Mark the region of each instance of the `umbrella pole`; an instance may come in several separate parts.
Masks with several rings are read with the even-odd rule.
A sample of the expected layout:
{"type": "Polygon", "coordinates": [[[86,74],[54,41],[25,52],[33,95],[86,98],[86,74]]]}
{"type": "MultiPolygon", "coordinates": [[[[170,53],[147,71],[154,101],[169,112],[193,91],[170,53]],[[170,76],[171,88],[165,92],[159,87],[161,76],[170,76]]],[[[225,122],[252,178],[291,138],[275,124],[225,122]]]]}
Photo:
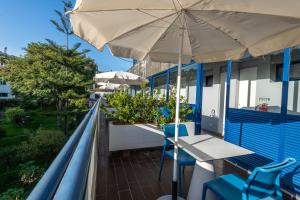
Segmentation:
{"type": "Polygon", "coordinates": [[[178,137],[179,127],[180,101],[181,78],[182,58],[183,41],[184,37],[184,29],[182,26],[180,29],[180,42],[178,58],[178,66],[177,83],[176,100],[176,104],[175,123],[175,134],[174,153],[173,173],[172,186],[172,200],[177,200],[177,191],[178,183],[177,185],[178,169],[178,137]]]}

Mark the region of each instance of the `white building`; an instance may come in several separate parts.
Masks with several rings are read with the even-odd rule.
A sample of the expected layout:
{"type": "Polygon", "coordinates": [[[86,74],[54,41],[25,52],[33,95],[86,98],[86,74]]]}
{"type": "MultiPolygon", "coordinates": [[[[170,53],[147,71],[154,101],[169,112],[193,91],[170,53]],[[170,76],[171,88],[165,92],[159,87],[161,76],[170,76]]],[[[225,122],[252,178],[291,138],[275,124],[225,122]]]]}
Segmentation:
{"type": "Polygon", "coordinates": [[[12,92],[11,87],[9,84],[7,84],[5,80],[1,79],[0,80],[0,99],[14,99],[15,97],[12,92]]]}

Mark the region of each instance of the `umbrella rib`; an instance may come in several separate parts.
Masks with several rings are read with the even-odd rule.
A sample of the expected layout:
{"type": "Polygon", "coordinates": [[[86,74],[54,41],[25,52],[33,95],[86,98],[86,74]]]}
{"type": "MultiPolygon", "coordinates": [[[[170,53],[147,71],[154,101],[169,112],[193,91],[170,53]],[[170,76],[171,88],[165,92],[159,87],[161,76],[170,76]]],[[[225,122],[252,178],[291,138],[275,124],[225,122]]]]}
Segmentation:
{"type": "Polygon", "coordinates": [[[239,40],[240,39],[235,38],[228,33],[219,28],[205,20],[204,20],[201,18],[194,15],[190,12],[188,12],[189,14],[193,16],[197,19],[201,21],[207,25],[212,27],[218,31],[219,31],[230,38],[237,43],[242,46],[246,48],[248,47],[239,40]]]}
{"type": "MultiPolygon", "coordinates": [[[[167,17],[170,17],[168,16],[161,18],[160,18],[156,16],[146,12],[142,10],[136,10],[138,11],[145,14],[155,18],[166,23],[170,25],[172,23],[166,22],[168,21],[162,20],[167,17]]],[[[174,12],[173,14],[175,14],[174,12]]]]}
{"type": "MultiPolygon", "coordinates": [[[[193,9],[192,7],[196,6],[197,5],[202,2],[204,1],[202,0],[200,0],[196,2],[190,6],[186,8],[187,10],[192,11],[211,11],[228,12],[238,13],[251,14],[257,14],[271,16],[282,17],[282,15],[268,14],[267,13],[251,12],[235,11],[236,10],[228,11],[230,10],[212,9],[193,9]]],[[[300,19],[300,17],[284,16],[287,17],[288,17],[296,19],[300,19]]]]}
{"type": "Polygon", "coordinates": [[[154,47],[161,39],[166,32],[168,32],[168,30],[172,27],[175,22],[179,17],[178,14],[177,16],[174,20],[170,25],[170,26],[166,28],[166,30],[162,32],[158,39],[159,40],[156,40],[149,50],[148,53],[147,53],[144,55],[142,60],[143,60],[147,57],[154,47]]]}
{"type": "MultiPolygon", "coordinates": [[[[173,4],[175,11],[178,17],[180,16],[180,14],[176,7],[174,0],[171,0],[173,4]]],[[[181,26],[183,26],[183,24],[180,18],[179,19],[181,26]]]]}
{"type": "Polygon", "coordinates": [[[124,9],[106,9],[90,10],[81,10],[77,9],[67,12],[69,15],[69,13],[72,14],[82,13],[93,12],[102,12],[119,11],[134,11],[138,10],[155,11],[176,11],[173,9],[169,9],[165,8],[167,9],[153,8],[154,9],[150,8],[128,8],[124,9]]]}
{"type": "Polygon", "coordinates": [[[106,43],[108,43],[120,38],[121,37],[125,35],[141,28],[148,25],[161,20],[166,21],[164,20],[163,19],[171,16],[175,14],[176,13],[172,13],[170,14],[169,14],[165,16],[160,18],[158,16],[156,19],[146,23],[133,28],[132,29],[122,33],[115,37],[110,40],[106,41],[106,43]]]}
{"type": "Polygon", "coordinates": [[[187,33],[187,38],[188,38],[191,50],[191,55],[193,55],[193,51],[190,38],[190,33],[189,35],[190,32],[187,25],[186,14],[184,14],[185,25],[187,33]]]}
{"type": "Polygon", "coordinates": [[[241,14],[258,15],[260,15],[274,17],[284,17],[292,19],[296,19],[300,20],[300,17],[285,16],[281,15],[268,14],[264,13],[249,12],[237,11],[232,10],[232,11],[225,10],[207,9],[187,9],[190,11],[199,11],[197,12],[205,11],[203,12],[207,11],[216,12],[233,13],[241,14]]]}
{"type": "Polygon", "coordinates": [[[298,23],[297,25],[285,30],[281,31],[278,32],[271,35],[269,35],[264,38],[260,40],[255,42],[255,43],[250,45],[249,48],[250,48],[261,42],[266,40],[266,38],[272,38],[277,36],[285,32],[291,31],[291,30],[295,29],[300,28],[300,26],[298,23]]]}

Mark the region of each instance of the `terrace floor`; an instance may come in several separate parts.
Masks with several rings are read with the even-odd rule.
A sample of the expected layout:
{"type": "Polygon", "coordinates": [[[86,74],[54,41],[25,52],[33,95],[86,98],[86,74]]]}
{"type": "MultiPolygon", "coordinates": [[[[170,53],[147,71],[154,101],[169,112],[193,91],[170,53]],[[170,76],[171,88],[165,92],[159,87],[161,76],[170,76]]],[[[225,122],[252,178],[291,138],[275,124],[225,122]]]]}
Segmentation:
{"type": "MultiPolygon", "coordinates": [[[[163,195],[171,194],[172,166],[173,163],[171,159],[166,158],[161,180],[162,181],[158,181],[159,165],[160,163],[161,149],[157,148],[125,151],[110,153],[108,151],[108,131],[107,129],[108,125],[106,120],[102,114],[101,117],[101,122],[99,142],[99,154],[97,174],[96,197],[97,200],[154,200],[163,195]]],[[[237,173],[247,179],[247,174],[242,170],[222,160],[218,160],[215,164],[217,175],[220,175],[230,173],[237,173]]],[[[183,195],[186,197],[193,170],[193,167],[186,167],[184,178],[184,190],[183,195]]]]}

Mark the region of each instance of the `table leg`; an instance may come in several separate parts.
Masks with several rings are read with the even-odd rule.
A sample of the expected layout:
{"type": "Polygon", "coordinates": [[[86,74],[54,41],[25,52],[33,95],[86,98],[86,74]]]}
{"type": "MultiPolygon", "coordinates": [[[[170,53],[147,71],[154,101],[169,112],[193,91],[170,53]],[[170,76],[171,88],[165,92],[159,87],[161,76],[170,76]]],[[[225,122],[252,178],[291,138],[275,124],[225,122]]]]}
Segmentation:
{"type": "MultiPolygon", "coordinates": [[[[201,200],[202,196],[203,184],[204,183],[211,180],[215,178],[215,174],[214,165],[213,161],[204,162],[200,162],[196,161],[189,190],[187,198],[187,200],[201,200]]],[[[206,196],[206,200],[212,200],[217,199],[215,195],[211,192],[208,189],[206,196]]]]}

